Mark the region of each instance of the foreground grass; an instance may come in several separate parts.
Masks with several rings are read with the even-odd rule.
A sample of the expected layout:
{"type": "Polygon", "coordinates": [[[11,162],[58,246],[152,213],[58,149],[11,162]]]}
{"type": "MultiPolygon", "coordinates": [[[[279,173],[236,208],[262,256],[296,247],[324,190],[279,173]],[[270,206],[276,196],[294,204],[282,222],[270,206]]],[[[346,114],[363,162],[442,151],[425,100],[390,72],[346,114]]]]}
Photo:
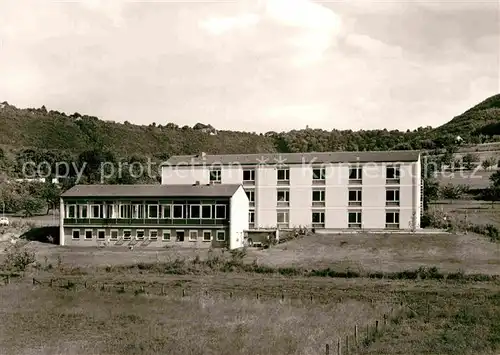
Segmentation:
{"type": "Polygon", "coordinates": [[[70,291],[58,289],[38,288],[31,290],[29,286],[12,284],[0,289],[0,321],[4,326],[0,332],[0,353],[11,354],[63,354],[67,355],[92,354],[108,355],[151,354],[317,354],[323,351],[325,345],[353,330],[354,325],[372,323],[389,310],[390,305],[383,303],[374,304],[353,300],[347,300],[341,303],[315,304],[296,302],[292,303],[275,300],[262,301],[249,298],[226,299],[217,297],[194,296],[181,298],[97,292],[88,290],[70,291]]]}
{"type": "Polygon", "coordinates": [[[410,308],[409,317],[400,319],[369,346],[363,349],[360,353],[364,355],[387,354],[448,354],[463,355],[498,354],[500,347],[500,291],[484,292],[471,290],[470,292],[465,292],[458,298],[451,298],[447,295],[436,293],[428,300],[420,293],[407,294],[406,299],[410,308]]]}

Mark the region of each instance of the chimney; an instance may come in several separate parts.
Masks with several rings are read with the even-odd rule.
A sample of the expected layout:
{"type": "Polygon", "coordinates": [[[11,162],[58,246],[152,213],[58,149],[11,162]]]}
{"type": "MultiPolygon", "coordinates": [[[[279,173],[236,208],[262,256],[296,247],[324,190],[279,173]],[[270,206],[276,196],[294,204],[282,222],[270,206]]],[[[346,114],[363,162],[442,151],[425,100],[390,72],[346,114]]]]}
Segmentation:
{"type": "Polygon", "coordinates": [[[201,152],[200,155],[200,156],[202,159],[206,158],[206,153],[205,152],[201,152]]]}

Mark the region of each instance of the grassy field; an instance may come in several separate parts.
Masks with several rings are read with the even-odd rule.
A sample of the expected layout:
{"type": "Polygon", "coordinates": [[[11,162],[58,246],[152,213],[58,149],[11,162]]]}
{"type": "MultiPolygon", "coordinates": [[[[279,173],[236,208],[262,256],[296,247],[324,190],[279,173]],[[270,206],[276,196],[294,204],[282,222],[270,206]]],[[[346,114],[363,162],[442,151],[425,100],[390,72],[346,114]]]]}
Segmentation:
{"type": "Polygon", "coordinates": [[[439,183],[445,185],[451,183],[455,185],[468,185],[472,189],[483,189],[489,187],[491,183],[490,178],[494,171],[487,171],[481,170],[477,171],[471,170],[473,171],[464,171],[444,172],[440,174],[437,174],[436,178],[439,183]]]}
{"type": "MultiPolygon", "coordinates": [[[[315,235],[298,239],[264,250],[253,248],[248,249],[244,260],[247,264],[255,261],[260,265],[275,267],[297,267],[315,269],[331,267],[340,270],[378,271],[389,272],[416,269],[421,266],[431,267],[435,266],[446,272],[455,272],[459,270],[470,273],[500,274],[500,244],[491,243],[486,237],[470,234],[466,235],[446,234],[354,234],[350,235],[315,235]]],[[[167,262],[179,259],[189,260],[196,257],[204,261],[211,255],[222,255],[222,250],[213,250],[175,247],[175,242],[169,243],[170,248],[146,249],[136,248],[132,251],[123,246],[105,249],[94,247],[63,247],[35,242],[31,242],[26,247],[35,251],[40,262],[55,265],[59,262],[82,268],[88,268],[144,263],[167,262]]]]}
{"type": "Polygon", "coordinates": [[[452,201],[442,201],[431,204],[431,210],[435,210],[443,212],[454,218],[461,220],[466,220],[470,223],[482,225],[485,224],[492,224],[500,228],[500,204],[496,203],[492,204],[491,202],[471,200],[454,200],[452,201]]]}
{"type": "Polygon", "coordinates": [[[54,273],[40,272],[35,276],[44,281],[43,285],[31,285],[31,279],[21,279],[0,288],[0,323],[0,354],[71,355],[210,354],[325,354],[325,344],[331,344],[331,354],[336,354],[336,343],[340,338],[344,355],[347,336],[352,349],[354,342],[354,327],[358,327],[359,354],[429,354],[478,355],[497,354],[500,344],[500,309],[499,305],[500,285],[494,282],[482,283],[466,283],[427,281],[350,280],[346,279],[268,277],[232,274],[216,277],[159,275],[153,272],[132,271],[127,275],[115,272],[103,274],[66,275],[54,273]],[[48,276],[56,277],[61,284],[64,278],[71,278],[76,283],[69,289],[55,285],[49,287],[46,282],[48,276]],[[124,291],[108,286],[103,290],[98,286],[105,280],[126,284],[124,291]],[[167,286],[163,295],[151,285],[160,286],[155,281],[167,286]],[[385,325],[383,315],[395,315],[385,325]],[[147,281],[145,293],[136,291],[147,281]],[[379,332],[375,333],[374,324],[379,320],[379,332]],[[84,280],[90,282],[84,288],[84,280]]]}

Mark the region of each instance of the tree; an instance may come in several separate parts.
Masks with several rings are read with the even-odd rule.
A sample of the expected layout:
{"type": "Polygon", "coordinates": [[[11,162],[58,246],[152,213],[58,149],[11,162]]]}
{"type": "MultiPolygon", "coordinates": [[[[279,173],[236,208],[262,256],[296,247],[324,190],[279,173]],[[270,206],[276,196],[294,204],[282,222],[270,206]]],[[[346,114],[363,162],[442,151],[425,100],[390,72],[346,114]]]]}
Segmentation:
{"type": "Polygon", "coordinates": [[[26,217],[30,217],[34,215],[40,211],[44,206],[44,202],[40,199],[32,196],[26,196],[22,199],[21,204],[21,211],[23,211],[23,215],[26,217]]]}
{"type": "Polygon", "coordinates": [[[496,161],[493,157],[491,157],[482,161],[481,165],[484,170],[488,170],[489,169],[495,165],[496,161]]]}
{"type": "Polygon", "coordinates": [[[498,170],[490,176],[490,179],[492,187],[499,187],[500,189],[500,170],[498,170]]]}
{"type": "Polygon", "coordinates": [[[47,205],[47,210],[46,214],[49,214],[50,209],[57,209],[57,208],[59,204],[60,193],[60,189],[57,185],[52,183],[53,182],[48,181],[43,185],[42,190],[40,194],[40,197],[44,199],[47,205]]]}
{"type": "Polygon", "coordinates": [[[480,158],[478,154],[476,153],[468,153],[463,156],[462,160],[466,169],[470,170],[473,168],[474,164],[474,163],[478,163],[480,160],[480,158]]]}
{"type": "Polygon", "coordinates": [[[439,184],[436,179],[432,178],[424,178],[423,181],[423,204],[424,210],[427,210],[428,208],[429,203],[438,199],[439,195],[439,184]]]}
{"type": "Polygon", "coordinates": [[[439,193],[442,198],[450,200],[450,201],[455,200],[460,198],[463,192],[463,188],[460,186],[455,185],[451,183],[448,184],[443,186],[441,186],[439,193]]]}

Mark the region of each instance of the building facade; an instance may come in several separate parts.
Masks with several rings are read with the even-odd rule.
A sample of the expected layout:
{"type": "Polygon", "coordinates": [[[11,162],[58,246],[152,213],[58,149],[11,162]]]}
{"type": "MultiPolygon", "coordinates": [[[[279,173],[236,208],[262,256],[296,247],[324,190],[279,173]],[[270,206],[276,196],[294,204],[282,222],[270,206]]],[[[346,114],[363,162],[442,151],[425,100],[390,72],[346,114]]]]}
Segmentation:
{"type": "Polygon", "coordinates": [[[244,231],[248,230],[249,202],[246,194],[241,185],[228,184],[226,185],[178,185],[174,186],[158,185],[78,185],[65,192],[61,197],[60,234],[60,245],[93,246],[97,245],[154,246],[159,247],[174,243],[178,245],[202,247],[228,247],[232,249],[243,247],[244,231]]]}
{"type": "Polygon", "coordinates": [[[268,154],[232,155],[208,155],[203,153],[193,156],[174,156],[162,166],[162,184],[169,186],[190,183],[221,185],[228,184],[242,184],[248,196],[250,205],[249,220],[251,229],[280,227],[286,228],[310,227],[336,230],[351,229],[380,230],[414,230],[420,228],[420,219],[422,212],[422,186],[420,153],[416,151],[390,151],[386,152],[347,152],[268,154]]]}

